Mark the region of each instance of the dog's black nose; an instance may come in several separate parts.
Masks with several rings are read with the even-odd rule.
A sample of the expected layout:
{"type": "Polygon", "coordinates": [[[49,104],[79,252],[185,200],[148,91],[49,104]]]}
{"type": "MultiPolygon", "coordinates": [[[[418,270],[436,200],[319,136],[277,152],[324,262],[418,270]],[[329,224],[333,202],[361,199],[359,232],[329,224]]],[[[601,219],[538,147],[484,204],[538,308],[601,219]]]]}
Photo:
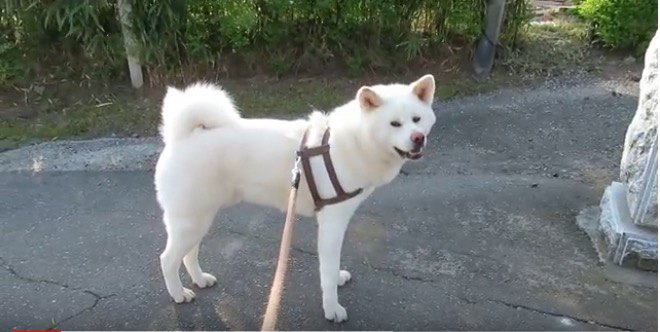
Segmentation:
{"type": "Polygon", "coordinates": [[[424,144],[425,139],[425,135],[422,133],[418,132],[414,132],[411,136],[411,140],[415,145],[419,146],[424,144]]]}

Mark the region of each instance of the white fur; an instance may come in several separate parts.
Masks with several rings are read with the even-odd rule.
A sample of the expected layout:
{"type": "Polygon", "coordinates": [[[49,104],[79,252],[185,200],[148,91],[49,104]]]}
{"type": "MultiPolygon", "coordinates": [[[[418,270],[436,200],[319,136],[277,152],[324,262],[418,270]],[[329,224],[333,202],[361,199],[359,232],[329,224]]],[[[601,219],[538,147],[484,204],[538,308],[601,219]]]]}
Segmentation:
{"type": "MultiPolygon", "coordinates": [[[[158,200],[164,211],[164,221],[168,236],[167,245],[161,256],[161,266],[168,292],[177,303],[192,301],[195,295],[191,290],[183,287],[178,274],[182,261],[196,286],[207,287],[216,283],[216,278],[200,269],[198,258],[199,245],[219,210],[241,202],[253,203],[285,210],[290,188],[290,176],[295,154],[305,130],[309,129],[308,146],[317,146],[325,129],[331,127],[330,152],[339,181],[347,193],[362,187],[364,192],[350,200],[327,206],[316,214],[304,176],[301,182],[297,202],[297,213],[306,216],[316,215],[318,223],[318,246],[323,308],[326,318],[339,322],[347,319],[346,310],[338,303],[337,288],[351,279],[349,271],[340,270],[340,255],[344,234],[351,217],[360,204],[378,187],[390,182],[399,172],[405,160],[394,148],[407,152],[413,149],[411,134],[417,131],[427,136],[436,120],[431,107],[435,85],[430,74],[409,85],[397,84],[364,87],[359,90],[355,99],[327,114],[314,112],[306,119],[291,121],[241,118],[229,96],[221,88],[197,83],[182,91],[170,87],[163,103],[161,131],[165,145],[156,167],[155,180],[158,200]],[[402,125],[393,128],[391,121],[397,121],[402,125]],[[412,120],[415,116],[421,117],[417,124],[412,120]]],[[[327,198],[336,195],[319,157],[311,161],[320,195],[327,198]]]]}

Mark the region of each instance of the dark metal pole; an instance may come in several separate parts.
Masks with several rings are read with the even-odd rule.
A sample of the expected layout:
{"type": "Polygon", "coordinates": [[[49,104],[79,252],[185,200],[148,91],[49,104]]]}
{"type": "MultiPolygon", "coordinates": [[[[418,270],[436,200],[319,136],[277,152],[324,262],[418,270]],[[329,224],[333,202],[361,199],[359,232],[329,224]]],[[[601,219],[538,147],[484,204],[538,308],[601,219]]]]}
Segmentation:
{"type": "Polygon", "coordinates": [[[494,61],[499,36],[504,16],[506,0],[488,0],[486,11],[486,19],[484,32],[477,44],[473,60],[473,67],[477,75],[482,76],[486,76],[490,74],[494,61]]]}

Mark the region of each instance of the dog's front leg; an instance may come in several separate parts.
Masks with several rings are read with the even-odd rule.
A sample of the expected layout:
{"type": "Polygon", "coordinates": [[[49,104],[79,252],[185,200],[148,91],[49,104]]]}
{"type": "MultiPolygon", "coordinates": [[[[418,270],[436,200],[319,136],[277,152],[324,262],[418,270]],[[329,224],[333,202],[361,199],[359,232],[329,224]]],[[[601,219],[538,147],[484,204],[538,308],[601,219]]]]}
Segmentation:
{"type": "Polygon", "coordinates": [[[323,308],[326,319],[341,322],[347,320],[347,313],[344,307],[339,304],[337,291],[338,285],[342,285],[350,279],[350,274],[346,271],[340,271],[340,259],[341,251],[344,235],[351,217],[357,205],[347,202],[332,206],[327,206],[317,214],[318,226],[318,250],[319,258],[323,308]]]}

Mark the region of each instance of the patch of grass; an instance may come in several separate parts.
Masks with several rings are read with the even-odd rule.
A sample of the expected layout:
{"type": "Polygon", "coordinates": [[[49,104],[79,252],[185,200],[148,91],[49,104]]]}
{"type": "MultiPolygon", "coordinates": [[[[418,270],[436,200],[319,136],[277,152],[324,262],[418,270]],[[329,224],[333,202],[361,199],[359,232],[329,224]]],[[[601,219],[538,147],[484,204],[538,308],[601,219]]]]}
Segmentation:
{"type": "Polygon", "coordinates": [[[243,116],[248,117],[281,116],[297,115],[304,114],[314,109],[328,111],[353,97],[353,90],[357,90],[356,85],[345,81],[314,79],[303,79],[294,81],[278,82],[274,84],[258,84],[247,86],[235,86],[230,84],[225,87],[233,97],[243,116]]]}
{"type": "MultiPolygon", "coordinates": [[[[133,93],[127,93],[102,102],[88,103],[78,103],[59,109],[51,105],[47,110],[28,117],[5,117],[0,120],[0,145],[12,147],[27,143],[60,139],[105,137],[115,135],[120,137],[156,135],[160,119],[160,94],[151,100],[139,102],[133,93]]],[[[314,109],[329,111],[353,98],[358,88],[363,85],[373,84],[376,80],[359,79],[351,80],[334,78],[328,79],[310,78],[271,82],[252,83],[244,81],[225,82],[224,86],[234,98],[244,117],[268,117],[289,118],[305,115],[314,109]]],[[[503,82],[503,75],[496,75],[488,81],[477,81],[469,78],[453,79],[446,77],[438,77],[436,99],[443,100],[461,96],[493,90],[503,82]]],[[[39,107],[36,103],[26,107],[39,107]]],[[[63,103],[55,101],[56,106],[63,103]]]]}
{"type": "Polygon", "coordinates": [[[443,82],[437,83],[435,96],[436,100],[446,100],[458,97],[472,95],[489,92],[506,85],[511,85],[510,79],[507,77],[506,73],[500,70],[494,70],[490,77],[486,80],[479,80],[471,78],[467,78],[455,79],[448,83],[443,82]]]}
{"type": "Polygon", "coordinates": [[[75,137],[85,138],[115,135],[126,136],[136,134],[148,134],[155,133],[156,128],[152,128],[152,124],[158,122],[158,114],[155,109],[145,108],[137,108],[133,105],[122,103],[104,103],[97,105],[82,105],[65,112],[53,112],[41,114],[29,119],[15,118],[0,120],[0,139],[19,144],[28,142],[50,140],[75,137]]]}
{"type": "Polygon", "coordinates": [[[549,76],[563,73],[570,71],[583,65],[589,49],[589,25],[571,16],[563,16],[554,21],[546,22],[536,22],[525,27],[521,33],[518,48],[505,52],[501,63],[512,75],[529,76],[549,76]]]}

